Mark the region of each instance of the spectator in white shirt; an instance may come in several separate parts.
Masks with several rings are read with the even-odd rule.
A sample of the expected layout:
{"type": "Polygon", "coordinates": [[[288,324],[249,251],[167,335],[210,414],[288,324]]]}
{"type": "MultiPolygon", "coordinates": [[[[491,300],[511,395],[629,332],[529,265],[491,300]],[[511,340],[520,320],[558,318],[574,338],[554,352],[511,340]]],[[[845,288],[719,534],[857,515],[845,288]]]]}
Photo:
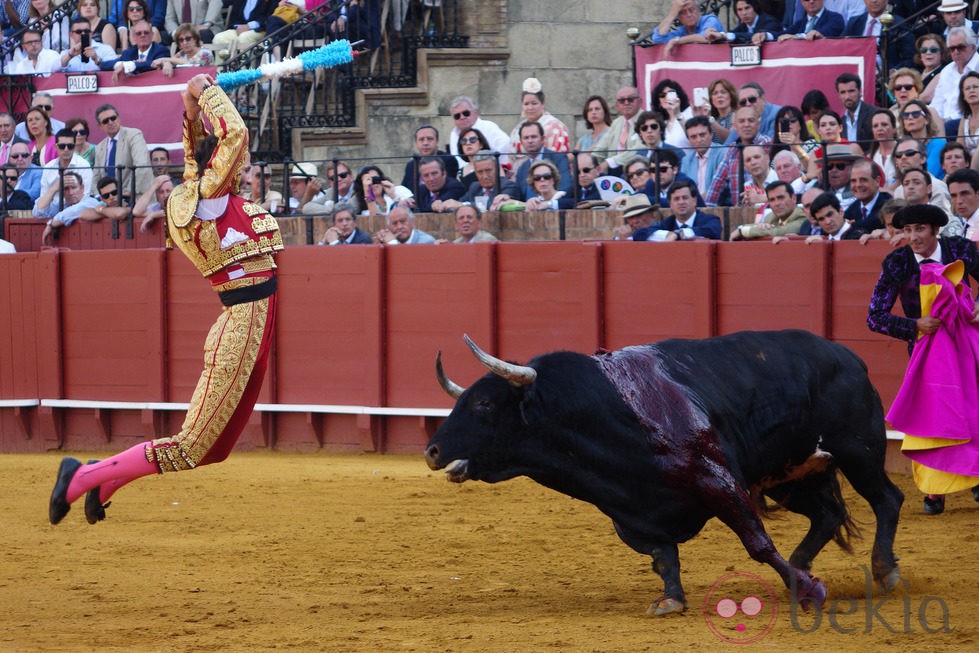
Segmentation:
{"type": "Polygon", "coordinates": [[[49,74],[61,70],[61,62],[58,53],[52,50],[43,48],[41,32],[30,28],[21,35],[21,48],[25,54],[24,58],[14,65],[11,74],[49,74]]]}
{"type": "Polygon", "coordinates": [[[949,30],[948,46],[952,60],[940,73],[931,105],[945,121],[960,118],[961,114],[958,104],[959,94],[959,82],[966,72],[979,69],[979,56],[976,51],[976,36],[969,29],[962,27],[956,27],[949,30]]]}

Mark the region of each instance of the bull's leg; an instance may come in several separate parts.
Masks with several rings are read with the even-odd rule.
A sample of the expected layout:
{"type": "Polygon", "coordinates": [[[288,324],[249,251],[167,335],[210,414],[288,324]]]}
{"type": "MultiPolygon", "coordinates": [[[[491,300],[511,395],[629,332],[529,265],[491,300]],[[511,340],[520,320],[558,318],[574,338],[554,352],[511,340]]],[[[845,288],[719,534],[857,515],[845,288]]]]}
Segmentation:
{"type": "Polygon", "coordinates": [[[814,558],[847,521],[848,515],[845,504],[840,500],[834,470],[801,480],[781,485],[768,491],[767,494],[789,510],[808,517],[810,521],[810,529],[790,557],[790,564],[804,570],[811,570],[814,558]]]}
{"type": "Polygon", "coordinates": [[[708,467],[702,470],[697,477],[701,480],[700,490],[703,501],[715,509],[718,518],[736,533],[753,560],[770,565],[780,576],[790,590],[796,589],[796,600],[805,608],[811,603],[821,607],[826,597],[826,590],[821,581],[812,577],[808,572],[792,566],[779,554],[766,531],[749,495],[727,471],[719,465],[708,463],[708,467]]]}
{"type": "Polygon", "coordinates": [[[837,461],[840,469],[854,488],[871,506],[876,518],[876,529],[872,557],[872,572],[875,579],[888,591],[894,589],[900,580],[900,574],[893,548],[899,516],[900,509],[905,496],[890,480],[884,471],[883,454],[871,454],[857,447],[846,446],[845,450],[835,450],[833,454],[837,461]]]}
{"type": "Polygon", "coordinates": [[[687,606],[683,589],[680,580],[680,568],[678,552],[678,546],[674,543],[655,546],[650,553],[652,557],[652,570],[662,578],[664,585],[664,595],[652,603],[646,613],[657,616],[674,612],[683,612],[687,606]]]}

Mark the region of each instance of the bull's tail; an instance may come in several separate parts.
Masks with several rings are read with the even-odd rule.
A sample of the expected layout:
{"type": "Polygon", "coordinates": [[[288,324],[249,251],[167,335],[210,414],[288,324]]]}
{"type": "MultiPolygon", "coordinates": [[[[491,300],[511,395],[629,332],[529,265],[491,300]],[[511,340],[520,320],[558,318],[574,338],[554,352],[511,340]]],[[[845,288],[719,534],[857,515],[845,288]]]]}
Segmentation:
{"type": "Polygon", "coordinates": [[[855,538],[859,539],[862,538],[862,531],[850,512],[846,504],[839,481],[838,474],[833,470],[830,481],[834,500],[842,507],[845,516],[842,522],[834,534],[833,541],[842,549],[848,553],[852,554],[853,550],[851,540],[855,538]]]}

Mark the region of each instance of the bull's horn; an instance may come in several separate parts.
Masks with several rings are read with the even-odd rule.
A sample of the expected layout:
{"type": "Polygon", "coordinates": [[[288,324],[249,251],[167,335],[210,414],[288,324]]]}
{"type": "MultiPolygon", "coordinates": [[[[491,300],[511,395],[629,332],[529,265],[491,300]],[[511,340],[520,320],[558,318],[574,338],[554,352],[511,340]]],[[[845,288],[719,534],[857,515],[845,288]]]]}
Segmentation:
{"type": "Polygon", "coordinates": [[[465,389],[452,381],[445,375],[441,359],[441,349],[437,354],[435,366],[436,370],[437,379],[440,385],[445,392],[454,399],[458,399],[465,389]]]}
{"type": "Polygon", "coordinates": [[[464,334],[464,340],[477,358],[484,366],[492,372],[508,380],[513,386],[518,387],[530,385],[535,381],[537,374],[536,370],[530,367],[512,364],[489,355],[476,345],[468,336],[464,334]]]}

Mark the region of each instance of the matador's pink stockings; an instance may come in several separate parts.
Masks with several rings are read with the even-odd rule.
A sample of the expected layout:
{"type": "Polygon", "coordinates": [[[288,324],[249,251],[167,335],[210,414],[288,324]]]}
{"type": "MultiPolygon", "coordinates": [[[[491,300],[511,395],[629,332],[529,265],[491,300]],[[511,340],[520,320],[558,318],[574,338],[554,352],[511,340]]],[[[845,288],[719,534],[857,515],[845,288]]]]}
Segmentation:
{"type": "Polygon", "coordinates": [[[72,503],[92,488],[100,486],[100,500],[103,504],[118,489],[129,482],[138,478],[159,472],[157,465],[146,460],[145,448],[151,444],[145,441],[100,462],[84,465],[78,469],[70,483],[66,496],[67,502],[72,503]]]}

